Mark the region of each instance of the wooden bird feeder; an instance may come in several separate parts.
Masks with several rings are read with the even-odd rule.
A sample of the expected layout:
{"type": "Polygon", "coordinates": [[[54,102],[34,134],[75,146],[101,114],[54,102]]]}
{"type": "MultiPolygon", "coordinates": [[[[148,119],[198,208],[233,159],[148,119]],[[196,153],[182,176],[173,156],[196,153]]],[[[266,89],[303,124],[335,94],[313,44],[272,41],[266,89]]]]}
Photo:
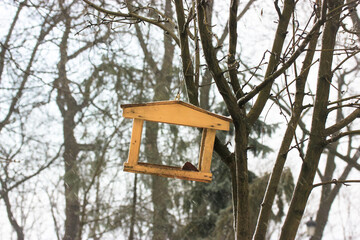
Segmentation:
{"type": "Polygon", "coordinates": [[[164,177],[169,177],[204,182],[211,182],[212,178],[212,174],[210,171],[215,135],[216,130],[223,130],[228,131],[232,119],[212,113],[190,104],[180,101],[162,101],[143,104],[129,104],[121,105],[124,117],[133,119],[133,126],[129,152],[128,159],[124,164],[124,171],[136,173],[152,174],[164,177]],[[190,168],[186,163],[183,168],[179,167],[138,162],[142,131],[144,121],[151,121],[192,127],[203,128],[198,167],[198,169],[190,164],[190,168]]]}

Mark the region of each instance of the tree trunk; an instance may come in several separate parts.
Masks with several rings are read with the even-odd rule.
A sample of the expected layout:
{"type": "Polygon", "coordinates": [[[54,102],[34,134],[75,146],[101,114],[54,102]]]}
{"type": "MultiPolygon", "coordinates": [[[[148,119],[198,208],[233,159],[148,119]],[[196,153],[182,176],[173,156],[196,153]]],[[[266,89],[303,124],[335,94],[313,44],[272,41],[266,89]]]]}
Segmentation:
{"type": "Polygon", "coordinates": [[[135,174],[134,178],[133,195],[132,207],[131,214],[130,229],[129,240],[134,240],[134,232],[136,216],[136,212],[137,196],[137,174],[135,174]]]}
{"type": "Polygon", "coordinates": [[[80,181],[77,164],[78,148],[74,135],[74,130],[75,126],[73,116],[66,116],[63,121],[64,141],[64,153],[63,155],[65,167],[64,183],[65,189],[65,200],[66,204],[65,215],[66,216],[65,223],[65,229],[64,240],[72,240],[77,239],[77,235],[80,221],[79,216],[80,206],[79,197],[78,199],[80,181]]]}
{"type": "MultiPolygon", "coordinates": [[[[332,186],[329,184],[322,187],[321,197],[316,219],[316,228],[315,235],[311,239],[313,240],[322,238],[322,234],[328,219],[329,214],[332,203],[335,198],[331,198],[332,186]]],[[[325,169],[324,174],[321,180],[323,182],[327,182],[332,180],[334,172],[336,167],[335,160],[336,157],[334,153],[330,151],[327,157],[325,169]]],[[[342,116],[342,109],[339,107],[336,111],[336,121],[337,123],[341,121],[343,117],[342,116]]],[[[341,100],[341,91],[344,80],[340,78],[338,81],[338,99],[341,100]]],[[[339,144],[339,142],[335,142],[328,146],[336,151],[339,144]]]]}
{"type": "Polygon", "coordinates": [[[250,239],[250,223],[249,200],[248,171],[247,164],[247,152],[248,136],[246,126],[240,127],[235,127],[235,163],[236,181],[232,180],[233,184],[237,184],[232,188],[236,187],[232,192],[237,194],[233,198],[234,205],[236,208],[234,211],[234,215],[235,239],[240,240],[245,240],[250,239]]]}
{"type": "MultiPolygon", "coordinates": [[[[310,240],[318,240],[322,239],[324,230],[327,223],[331,207],[340,189],[344,185],[340,184],[336,184],[333,188],[330,184],[328,185],[324,185],[322,190],[320,203],[316,218],[316,227],[314,236],[311,237],[310,240]]],[[[346,180],[346,179],[350,172],[353,167],[351,164],[348,164],[341,175],[337,180],[346,180]]],[[[329,162],[330,168],[334,168],[335,164],[333,161],[336,155],[330,150],[328,157],[327,162],[329,162]]],[[[359,159],[360,155],[360,146],[357,150],[351,159],[351,161],[355,162],[359,159]]],[[[324,174],[324,182],[333,180],[333,169],[330,175],[326,177],[327,174],[324,174]]]]}
{"type": "MultiPolygon", "coordinates": [[[[166,33],[164,33],[164,52],[161,69],[159,69],[149,50],[147,48],[144,37],[139,26],[135,25],[137,36],[141,47],[144,53],[145,59],[156,78],[156,84],[154,90],[154,94],[153,101],[165,100],[169,100],[170,96],[170,87],[172,79],[173,58],[175,46],[173,45],[172,41],[166,33]]],[[[170,198],[168,192],[168,179],[156,176],[151,176],[151,185],[153,209],[154,210],[152,222],[152,227],[153,239],[156,240],[168,239],[171,234],[171,226],[168,220],[168,214],[167,209],[170,202],[170,198]]],[[[157,164],[162,164],[157,144],[158,142],[158,138],[159,124],[152,122],[146,122],[145,129],[145,154],[148,161],[157,164]]],[[[171,17],[173,14],[171,7],[171,1],[167,0],[165,4],[165,15],[171,17]]],[[[131,6],[128,6],[131,12],[131,6]]]]}
{"type": "Polygon", "coordinates": [[[68,84],[69,82],[67,78],[66,65],[68,57],[67,48],[71,25],[71,19],[64,9],[65,23],[65,28],[60,45],[60,60],[58,64],[58,79],[55,80],[54,84],[58,93],[56,101],[63,118],[63,127],[64,149],[63,157],[65,170],[64,178],[65,196],[65,231],[63,239],[66,240],[76,240],[80,221],[79,213],[80,209],[80,203],[78,198],[80,181],[78,170],[77,162],[76,162],[79,150],[74,134],[74,130],[76,126],[74,120],[75,116],[78,111],[78,106],[75,100],[71,94],[70,88],[68,84]]]}
{"type": "Polygon", "coordinates": [[[9,220],[11,225],[15,231],[17,236],[17,239],[20,240],[24,240],[24,234],[23,229],[19,224],[17,220],[16,220],[14,216],[11,208],[11,204],[8,193],[9,193],[7,190],[6,183],[1,180],[3,179],[0,179],[2,188],[0,192],[0,196],[3,200],[4,201],[8,217],[9,220]]]}
{"type": "Polygon", "coordinates": [[[272,207],[284,167],[287,157],[288,152],[296,130],[298,123],[300,119],[303,108],[304,91],[307,80],[308,75],[312,62],[318,39],[319,34],[316,34],[310,42],[308,51],[304,60],[302,69],[301,73],[296,80],[296,93],[295,97],[294,106],[292,110],[292,115],[285,132],[283,136],[282,142],[270,177],[261,208],[260,214],[258,218],[258,223],[254,235],[254,240],[260,240],[265,239],[272,210],[272,207]]]}
{"type": "Polygon", "coordinates": [[[325,25],[322,42],[322,49],[327,50],[321,52],[317,86],[312,122],[310,137],[308,147],[295,190],[286,219],[282,228],[280,239],[295,239],[296,234],[309,197],[321,154],[325,146],[325,124],[328,112],[327,109],[330,86],[332,78],[332,71],[333,51],[331,51],[335,46],[336,37],[338,29],[341,10],[340,6],[344,1],[329,1],[329,11],[338,8],[332,18],[327,21],[325,25]]]}
{"type": "MultiPolygon", "coordinates": [[[[170,199],[168,193],[168,180],[165,178],[157,176],[151,176],[151,189],[152,193],[153,213],[152,224],[153,222],[152,231],[154,240],[159,240],[168,239],[168,233],[169,223],[167,220],[168,216],[167,209],[170,199]]],[[[162,163],[157,144],[159,127],[158,123],[150,122],[146,122],[146,128],[145,135],[146,139],[145,152],[148,162],[158,164],[162,163]]]]}

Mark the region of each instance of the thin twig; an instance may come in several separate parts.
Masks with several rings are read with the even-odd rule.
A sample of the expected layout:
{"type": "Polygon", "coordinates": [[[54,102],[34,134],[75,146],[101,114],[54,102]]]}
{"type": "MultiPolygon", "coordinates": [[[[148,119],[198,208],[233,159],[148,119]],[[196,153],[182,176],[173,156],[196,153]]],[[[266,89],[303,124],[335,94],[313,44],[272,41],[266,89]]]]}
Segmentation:
{"type": "Polygon", "coordinates": [[[314,184],[313,183],[313,188],[325,185],[332,184],[336,184],[334,185],[341,184],[342,184],[346,186],[350,186],[350,185],[346,183],[360,183],[360,180],[341,180],[333,179],[333,180],[325,182],[314,184]]]}

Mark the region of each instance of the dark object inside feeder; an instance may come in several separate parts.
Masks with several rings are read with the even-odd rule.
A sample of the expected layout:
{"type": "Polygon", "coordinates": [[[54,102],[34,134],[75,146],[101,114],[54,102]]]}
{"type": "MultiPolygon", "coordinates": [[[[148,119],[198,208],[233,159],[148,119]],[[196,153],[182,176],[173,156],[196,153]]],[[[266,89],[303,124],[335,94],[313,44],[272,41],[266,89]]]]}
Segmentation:
{"type": "Polygon", "coordinates": [[[183,165],[182,170],[190,171],[194,171],[199,172],[199,171],[194,165],[189,162],[187,162],[183,165]]]}

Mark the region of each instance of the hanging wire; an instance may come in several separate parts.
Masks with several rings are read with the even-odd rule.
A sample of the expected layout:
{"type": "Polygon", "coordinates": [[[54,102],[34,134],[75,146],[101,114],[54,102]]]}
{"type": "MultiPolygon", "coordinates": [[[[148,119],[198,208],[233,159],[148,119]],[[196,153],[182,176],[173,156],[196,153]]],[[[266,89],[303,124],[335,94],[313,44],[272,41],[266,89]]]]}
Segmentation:
{"type": "Polygon", "coordinates": [[[180,101],[181,92],[184,85],[185,79],[184,79],[182,71],[180,71],[178,75],[179,79],[179,88],[177,93],[175,97],[175,101],[180,101]]]}

